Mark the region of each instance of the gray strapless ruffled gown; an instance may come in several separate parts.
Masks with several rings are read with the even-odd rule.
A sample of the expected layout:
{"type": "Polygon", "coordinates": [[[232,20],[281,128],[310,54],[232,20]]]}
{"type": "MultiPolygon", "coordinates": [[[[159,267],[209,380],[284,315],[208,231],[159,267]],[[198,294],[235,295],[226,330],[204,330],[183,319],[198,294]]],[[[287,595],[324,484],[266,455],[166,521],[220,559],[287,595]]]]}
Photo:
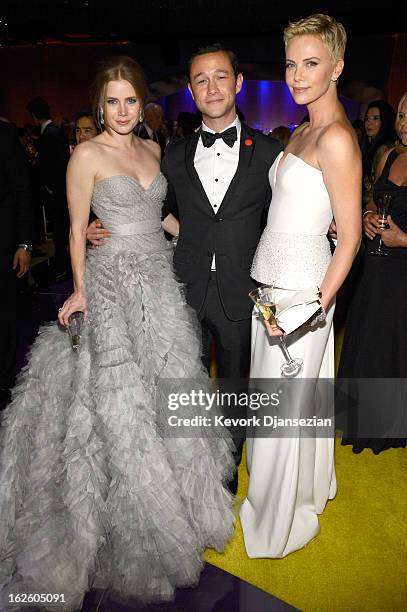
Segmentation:
{"type": "Polygon", "coordinates": [[[202,377],[198,323],[194,312],[186,304],[172,268],[172,249],[164,237],[160,225],[160,212],[167,181],[160,173],[146,191],[132,177],[117,175],[98,182],[93,191],[92,208],[112,234],[104,246],[87,254],[86,280],[89,314],[79,355],[72,353],[67,335],[56,323],[42,328],[14,390],[13,401],[5,412],[0,433],[0,610],[27,608],[27,604],[8,604],[16,593],[64,593],[66,604],[41,604],[37,609],[79,610],[86,591],[92,587],[105,588],[128,601],[136,597],[144,602],[171,599],[175,587],[196,584],[203,565],[201,554],[206,546],[222,550],[233,532],[232,497],[222,485],[235,471],[229,438],[162,438],[159,432],[155,395],[160,379],[202,377]]]}

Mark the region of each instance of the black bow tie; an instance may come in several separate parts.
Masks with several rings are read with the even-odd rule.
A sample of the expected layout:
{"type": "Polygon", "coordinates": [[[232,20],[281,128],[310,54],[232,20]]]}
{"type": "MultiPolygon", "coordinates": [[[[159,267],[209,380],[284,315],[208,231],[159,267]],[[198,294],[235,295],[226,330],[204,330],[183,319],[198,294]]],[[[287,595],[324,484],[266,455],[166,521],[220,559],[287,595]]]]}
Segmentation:
{"type": "Polygon", "coordinates": [[[229,147],[233,147],[233,146],[237,139],[237,130],[235,126],[234,126],[220,133],[213,133],[206,131],[202,130],[201,133],[202,140],[204,147],[211,147],[218,138],[222,139],[229,147]]]}

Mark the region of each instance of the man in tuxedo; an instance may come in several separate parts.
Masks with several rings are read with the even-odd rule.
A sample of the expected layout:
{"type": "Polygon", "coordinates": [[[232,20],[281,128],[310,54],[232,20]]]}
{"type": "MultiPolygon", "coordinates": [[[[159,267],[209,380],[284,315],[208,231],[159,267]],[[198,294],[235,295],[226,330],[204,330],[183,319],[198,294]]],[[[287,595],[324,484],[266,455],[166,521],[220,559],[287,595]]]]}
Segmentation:
{"type": "Polygon", "coordinates": [[[164,206],[164,215],[171,212],[175,201],[179,210],[180,233],[174,257],[174,263],[180,279],[186,285],[188,302],[197,311],[203,332],[205,357],[209,364],[209,341],[214,339],[218,377],[237,378],[247,376],[249,370],[251,318],[252,304],[247,294],[256,286],[250,277],[251,263],[265,223],[271,196],[268,172],[281,148],[278,142],[241,123],[236,114],[235,97],[242,87],[243,77],[239,72],[236,55],[217,44],[199,50],[189,61],[188,85],[197,107],[202,113],[202,127],[200,131],[169,146],[162,165],[163,171],[169,181],[167,197],[164,206]]]}
{"type": "Polygon", "coordinates": [[[50,114],[50,108],[47,102],[41,98],[35,98],[28,103],[27,109],[31,114],[35,125],[40,126],[41,134],[37,144],[38,152],[38,170],[41,190],[46,212],[51,221],[55,251],[54,262],[55,273],[57,278],[61,277],[71,269],[67,250],[69,235],[69,217],[66,194],[66,170],[70,155],[69,144],[64,131],[53,123],[50,114]]]}
{"type": "Polygon", "coordinates": [[[35,212],[31,189],[29,169],[24,152],[15,129],[11,124],[0,121],[0,281],[0,410],[4,407],[9,398],[9,389],[14,383],[16,352],[16,277],[22,277],[30,268],[35,212]]]}
{"type": "MultiPolygon", "coordinates": [[[[217,374],[220,379],[236,379],[248,377],[250,365],[251,315],[253,306],[247,294],[257,286],[250,276],[250,268],[266,219],[271,197],[271,190],[268,178],[269,170],[282,147],[278,142],[252,129],[239,120],[236,110],[236,95],[241,89],[243,81],[235,54],[218,44],[200,49],[188,63],[188,86],[197,107],[202,114],[202,126],[200,131],[169,146],[161,167],[168,180],[168,190],[164,208],[164,217],[177,204],[180,232],[174,257],[174,264],[180,279],[186,286],[188,303],[196,310],[202,327],[204,359],[209,370],[211,340],[215,344],[217,374]]],[[[236,462],[240,462],[242,441],[235,439],[237,449],[236,462]]],[[[229,488],[235,492],[238,483],[236,478],[229,488]]],[[[234,390],[232,381],[227,391],[234,390]]]]}
{"type": "Polygon", "coordinates": [[[146,139],[151,139],[160,145],[162,156],[164,153],[166,144],[164,134],[163,136],[162,131],[164,116],[164,112],[161,106],[156,103],[148,103],[144,109],[144,121],[135,128],[134,133],[141,138],[146,139]]]}

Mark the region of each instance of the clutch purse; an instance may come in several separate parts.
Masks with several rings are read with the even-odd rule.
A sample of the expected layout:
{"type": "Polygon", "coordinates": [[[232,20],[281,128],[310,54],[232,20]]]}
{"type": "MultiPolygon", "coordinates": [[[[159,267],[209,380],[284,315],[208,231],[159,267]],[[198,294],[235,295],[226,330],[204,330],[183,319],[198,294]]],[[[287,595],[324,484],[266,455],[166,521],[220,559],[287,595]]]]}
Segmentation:
{"type": "Polygon", "coordinates": [[[309,288],[293,292],[280,300],[276,305],[276,313],[275,317],[278,325],[286,334],[290,334],[301,326],[310,319],[323,310],[320,301],[321,294],[318,286],[309,288]]]}
{"type": "Polygon", "coordinates": [[[71,344],[72,350],[77,353],[79,351],[81,344],[81,338],[82,330],[84,319],[84,313],[79,311],[72,313],[69,318],[67,328],[71,344]]]}

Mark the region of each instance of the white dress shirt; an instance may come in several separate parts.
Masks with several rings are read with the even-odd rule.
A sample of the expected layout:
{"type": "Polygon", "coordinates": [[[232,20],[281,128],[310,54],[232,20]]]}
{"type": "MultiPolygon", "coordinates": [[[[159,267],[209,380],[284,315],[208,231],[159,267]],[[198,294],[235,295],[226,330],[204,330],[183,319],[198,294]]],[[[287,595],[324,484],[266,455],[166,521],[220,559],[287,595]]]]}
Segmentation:
{"type": "MultiPolygon", "coordinates": [[[[199,138],[194,159],[194,165],[202,185],[215,214],[217,213],[232,180],[237,170],[239,159],[241,128],[240,120],[237,116],[236,119],[228,126],[222,132],[231,127],[236,126],[237,130],[237,139],[233,147],[229,147],[221,138],[217,139],[211,147],[204,147],[201,137],[199,138]]],[[[216,132],[202,123],[202,130],[214,133],[216,132]]],[[[212,261],[211,271],[216,271],[215,258],[215,252],[212,261]]]]}

